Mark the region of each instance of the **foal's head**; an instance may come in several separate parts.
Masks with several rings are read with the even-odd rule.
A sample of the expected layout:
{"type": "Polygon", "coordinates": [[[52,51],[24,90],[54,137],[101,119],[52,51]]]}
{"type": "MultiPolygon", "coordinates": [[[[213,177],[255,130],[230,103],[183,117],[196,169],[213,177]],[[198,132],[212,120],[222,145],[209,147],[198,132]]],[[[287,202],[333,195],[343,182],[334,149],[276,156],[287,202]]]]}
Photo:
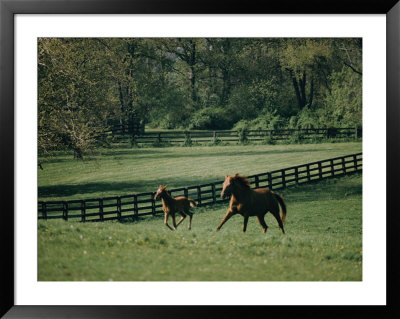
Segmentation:
{"type": "Polygon", "coordinates": [[[230,196],[232,193],[232,191],[235,187],[250,188],[250,184],[246,176],[239,176],[239,174],[235,174],[234,176],[230,176],[226,175],[225,178],[224,182],[222,185],[221,197],[222,199],[226,196],[230,196]]]}
{"type": "Polygon", "coordinates": [[[162,193],[166,191],[166,186],[160,185],[159,184],[159,188],[158,188],[154,197],[155,201],[156,200],[160,197],[162,193]]]}

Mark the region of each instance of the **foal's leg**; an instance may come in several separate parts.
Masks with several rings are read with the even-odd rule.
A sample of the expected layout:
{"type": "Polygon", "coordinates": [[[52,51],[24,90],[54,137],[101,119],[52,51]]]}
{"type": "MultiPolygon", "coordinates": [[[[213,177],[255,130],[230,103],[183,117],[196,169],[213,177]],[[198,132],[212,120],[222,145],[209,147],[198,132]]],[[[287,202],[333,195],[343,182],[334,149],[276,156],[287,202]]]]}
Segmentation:
{"type": "Polygon", "coordinates": [[[171,216],[173,224],[174,229],[176,230],[177,226],[175,218],[175,213],[171,213],[171,216]]]}
{"type": "Polygon", "coordinates": [[[262,227],[264,233],[266,233],[266,232],[268,228],[268,227],[264,219],[264,216],[257,216],[257,218],[259,222],[262,227]]]}
{"type": "Polygon", "coordinates": [[[168,218],[169,214],[165,213],[164,216],[165,214],[164,220],[164,224],[171,230],[175,230],[169,226],[168,223],[168,218]]]}
{"type": "Polygon", "coordinates": [[[244,216],[244,222],[242,230],[243,228],[243,232],[246,232],[247,225],[249,217],[250,216],[244,216]]]}
{"type": "Polygon", "coordinates": [[[181,222],[186,218],[186,215],[184,213],[180,213],[181,215],[181,217],[177,223],[176,226],[177,228],[181,222]]]}
{"type": "Polygon", "coordinates": [[[226,214],[225,216],[219,225],[216,230],[219,231],[225,222],[231,218],[236,212],[233,211],[229,209],[226,214]]]}

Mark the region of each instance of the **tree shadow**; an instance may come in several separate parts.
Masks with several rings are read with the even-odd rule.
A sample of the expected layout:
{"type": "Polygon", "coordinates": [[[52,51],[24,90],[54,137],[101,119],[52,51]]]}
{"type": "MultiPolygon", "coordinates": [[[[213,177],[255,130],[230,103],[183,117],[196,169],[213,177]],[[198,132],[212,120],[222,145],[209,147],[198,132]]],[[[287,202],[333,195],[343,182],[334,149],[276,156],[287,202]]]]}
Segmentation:
{"type": "MultiPolygon", "coordinates": [[[[200,184],[216,182],[216,180],[212,178],[200,180],[196,178],[195,180],[189,178],[181,179],[183,178],[165,179],[154,178],[145,181],[123,182],[94,182],[78,184],[65,184],[46,186],[38,186],[38,196],[45,198],[66,198],[73,197],[77,195],[81,195],[78,199],[93,198],[90,194],[103,193],[107,193],[107,197],[111,197],[123,195],[151,192],[155,192],[160,184],[167,185],[169,189],[194,186],[200,184]]],[[[222,185],[222,178],[220,182],[222,185]]]]}

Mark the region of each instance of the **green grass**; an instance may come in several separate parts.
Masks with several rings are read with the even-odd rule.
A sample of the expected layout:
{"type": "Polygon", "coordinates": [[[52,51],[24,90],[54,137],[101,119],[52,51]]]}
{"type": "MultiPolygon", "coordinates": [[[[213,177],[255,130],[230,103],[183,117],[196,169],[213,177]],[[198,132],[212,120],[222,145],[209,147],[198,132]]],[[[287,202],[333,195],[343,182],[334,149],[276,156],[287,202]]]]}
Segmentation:
{"type": "Polygon", "coordinates": [[[239,145],[206,147],[208,146],[155,148],[124,148],[100,149],[84,161],[74,160],[72,154],[59,153],[49,158],[39,158],[45,170],[38,169],[38,194],[39,200],[50,200],[96,198],[155,191],[159,184],[165,184],[171,188],[195,185],[222,180],[225,175],[239,173],[243,175],[249,175],[319,160],[360,152],[363,146],[360,142],[342,143],[272,145],[239,145]]]}
{"type": "MultiPolygon", "coordinates": [[[[286,235],[282,234],[271,214],[266,214],[266,222],[270,226],[267,233],[263,234],[255,218],[250,218],[246,234],[241,229],[243,218],[239,215],[231,218],[219,232],[215,231],[227,208],[227,204],[196,208],[191,231],[187,230],[187,221],[183,222],[176,231],[171,231],[163,225],[162,216],[144,217],[138,221],[91,223],[67,222],[60,220],[38,221],[38,280],[45,281],[248,281],[362,281],[362,177],[360,173],[346,177],[331,179],[317,183],[290,188],[283,191],[288,210],[285,226],[286,235]]],[[[268,168],[279,163],[267,163],[268,168]]],[[[321,151],[323,157],[330,153],[321,151]]]]}

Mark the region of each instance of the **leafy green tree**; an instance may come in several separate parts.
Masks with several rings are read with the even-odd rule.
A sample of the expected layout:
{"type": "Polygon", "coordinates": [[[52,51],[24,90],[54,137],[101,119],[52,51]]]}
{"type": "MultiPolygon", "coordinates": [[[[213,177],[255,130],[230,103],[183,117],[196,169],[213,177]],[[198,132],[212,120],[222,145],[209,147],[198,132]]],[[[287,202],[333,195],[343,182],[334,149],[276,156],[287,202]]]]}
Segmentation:
{"type": "Polygon", "coordinates": [[[343,125],[361,125],[362,106],[362,40],[357,38],[322,39],[315,38],[102,38],[43,38],[38,40],[38,78],[39,82],[38,101],[38,138],[39,152],[44,153],[63,148],[74,151],[76,157],[81,158],[93,148],[103,143],[104,131],[114,123],[127,124],[134,113],[152,127],[211,129],[250,128],[309,127],[343,125]]]}
{"type": "Polygon", "coordinates": [[[348,67],[344,66],[342,70],[334,73],[330,76],[331,84],[331,93],[327,96],[326,103],[326,107],[330,115],[333,125],[342,126],[362,126],[362,79],[357,72],[348,67]]]}
{"type": "Polygon", "coordinates": [[[82,158],[84,154],[95,146],[103,130],[107,119],[113,108],[110,97],[112,91],[107,70],[100,61],[106,58],[95,41],[88,39],[76,39],[44,38],[38,40],[38,81],[39,85],[38,96],[38,111],[39,151],[44,152],[50,149],[65,147],[74,151],[75,157],[82,158]]]}

